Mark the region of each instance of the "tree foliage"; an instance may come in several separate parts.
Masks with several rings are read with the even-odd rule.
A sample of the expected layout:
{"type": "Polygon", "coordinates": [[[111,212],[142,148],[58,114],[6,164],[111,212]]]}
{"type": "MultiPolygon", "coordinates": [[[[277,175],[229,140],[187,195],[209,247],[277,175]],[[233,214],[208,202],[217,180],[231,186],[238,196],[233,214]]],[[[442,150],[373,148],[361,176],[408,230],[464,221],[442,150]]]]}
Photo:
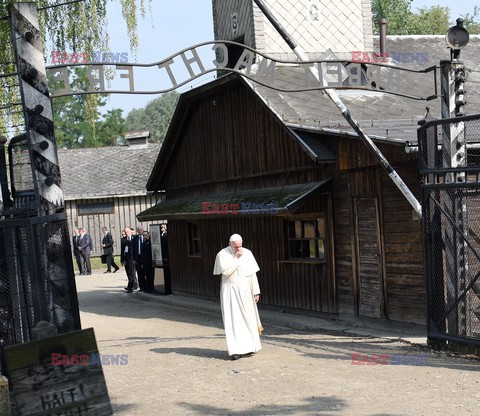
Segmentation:
{"type": "MultiPolygon", "coordinates": [[[[412,13],[411,8],[412,0],[373,0],[372,4],[373,26],[375,35],[379,33],[378,21],[382,18],[388,19],[388,34],[393,35],[444,35],[446,32],[456,22],[450,22],[450,8],[440,6],[424,7],[418,10],[418,13],[412,13]]],[[[480,23],[478,20],[480,13],[479,7],[475,6],[472,14],[467,14],[464,18],[466,27],[470,34],[476,34],[480,33],[480,23]]]]}
{"type": "MultiPolygon", "coordinates": [[[[104,146],[111,146],[120,143],[123,139],[125,128],[125,121],[122,116],[122,109],[115,109],[108,111],[105,115],[101,116],[98,109],[106,105],[107,95],[95,94],[96,104],[87,118],[86,113],[88,95],[76,95],[72,96],[58,97],[53,100],[54,121],[56,142],[58,147],[63,148],[70,148],[104,146]]],[[[87,90],[87,81],[85,68],[79,67],[75,67],[73,71],[70,75],[72,86],[74,90],[87,90]]]]}
{"type": "Polygon", "coordinates": [[[467,13],[467,14],[461,17],[464,19],[464,24],[466,28],[469,32],[471,34],[480,34],[480,7],[477,5],[475,5],[472,14],[467,13]]]}
{"type": "MultiPolygon", "coordinates": [[[[48,40],[55,49],[66,52],[92,52],[98,50],[108,51],[107,16],[107,0],[85,0],[63,5],[55,6],[55,2],[51,0],[35,0],[39,11],[39,18],[45,45],[48,40]]],[[[144,17],[146,5],[150,5],[152,0],[116,0],[121,4],[123,17],[126,23],[132,52],[135,52],[138,45],[138,39],[136,34],[138,18],[137,8],[144,17]]],[[[16,72],[12,38],[9,18],[0,19],[0,67],[3,74],[14,73],[16,72]]],[[[11,104],[20,102],[17,76],[12,76],[5,78],[0,78],[0,106],[7,106],[11,104]]],[[[0,134],[11,135],[13,131],[12,126],[17,126],[22,123],[22,114],[19,106],[4,109],[0,116],[0,134]]],[[[85,119],[94,125],[97,107],[100,103],[100,98],[95,95],[89,95],[84,100],[84,106],[81,110],[85,119]]],[[[0,0],[0,17],[9,17],[8,5],[18,1],[10,0],[0,0]]]]}
{"type": "Polygon", "coordinates": [[[173,91],[168,93],[164,94],[148,103],[145,108],[139,109],[134,109],[130,111],[126,118],[126,130],[150,130],[152,142],[162,142],[165,137],[167,131],[180,94],[175,91],[173,91]]]}
{"type": "MultiPolygon", "coordinates": [[[[94,114],[95,120],[94,124],[88,123],[83,115],[82,109],[85,105],[86,95],[60,97],[56,99],[53,106],[54,110],[55,132],[56,141],[59,148],[75,148],[88,147],[111,146],[117,145],[122,143],[125,132],[125,121],[122,115],[123,110],[119,108],[108,110],[106,114],[102,115],[96,109],[94,114]]],[[[99,107],[105,106],[105,98],[100,100],[99,107]]]]}
{"type": "Polygon", "coordinates": [[[413,14],[411,10],[411,6],[412,0],[372,0],[372,12],[374,32],[375,34],[379,33],[378,21],[383,18],[387,19],[388,23],[388,34],[403,35],[411,34],[413,29],[412,24],[412,18],[413,14]]]}
{"type": "Polygon", "coordinates": [[[440,34],[444,35],[450,27],[449,20],[450,11],[448,7],[437,6],[433,6],[429,8],[424,7],[419,10],[418,14],[413,14],[412,18],[413,34],[430,35],[440,34]]]}

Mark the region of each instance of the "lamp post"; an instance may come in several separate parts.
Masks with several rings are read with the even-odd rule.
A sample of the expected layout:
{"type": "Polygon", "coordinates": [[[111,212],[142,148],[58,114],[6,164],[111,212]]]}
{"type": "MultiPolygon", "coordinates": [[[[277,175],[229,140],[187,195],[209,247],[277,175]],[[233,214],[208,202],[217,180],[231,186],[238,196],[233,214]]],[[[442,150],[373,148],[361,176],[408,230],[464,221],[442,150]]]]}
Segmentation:
{"type": "MultiPolygon", "coordinates": [[[[456,300],[458,293],[462,293],[466,282],[466,272],[468,268],[466,250],[465,238],[468,232],[467,208],[462,186],[466,180],[466,173],[461,168],[467,166],[467,151],[463,121],[449,120],[442,124],[442,148],[443,168],[450,171],[445,178],[445,183],[458,184],[445,192],[444,205],[447,216],[444,222],[444,230],[445,256],[447,305],[456,300]]],[[[440,61],[441,71],[441,107],[442,119],[449,119],[464,115],[464,93],[465,67],[459,60],[461,49],[467,45],[469,38],[469,34],[463,26],[463,19],[459,18],[456,25],[450,28],[447,32],[445,38],[450,51],[450,61],[440,61]]],[[[448,316],[448,332],[455,334],[466,336],[466,299],[463,299],[458,305],[453,314],[448,316]]]]}
{"type": "Polygon", "coordinates": [[[453,110],[455,116],[462,116],[465,103],[464,98],[465,67],[459,60],[461,50],[469,43],[469,33],[463,26],[464,20],[460,18],[456,19],[457,25],[451,27],[447,32],[445,36],[446,43],[450,49],[450,54],[451,58],[450,61],[452,68],[451,68],[454,72],[453,82],[454,90],[454,98],[455,106],[452,105],[449,109],[450,114],[453,110]]]}

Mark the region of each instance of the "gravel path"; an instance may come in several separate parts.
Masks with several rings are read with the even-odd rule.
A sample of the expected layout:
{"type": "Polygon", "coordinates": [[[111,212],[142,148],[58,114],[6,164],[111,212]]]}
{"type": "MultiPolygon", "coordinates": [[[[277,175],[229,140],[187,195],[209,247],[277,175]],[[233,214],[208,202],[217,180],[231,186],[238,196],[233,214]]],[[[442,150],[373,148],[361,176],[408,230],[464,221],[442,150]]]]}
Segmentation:
{"type": "MultiPolygon", "coordinates": [[[[430,352],[426,349],[390,338],[353,334],[340,325],[332,324],[327,330],[300,324],[302,316],[260,310],[265,331],[262,337],[262,351],[251,357],[231,362],[227,356],[219,305],[208,301],[191,300],[181,296],[158,296],[139,293],[125,294],[126,276],[121,272],[112,275],[96,274],[86,277],[76,277],[83,328],[94,327],[100,354],[128,354],[128,365],[109,365],[103,366],[114,414],[127,416],[144,415],[350,415],[354,416],[443,415],[480,415],[480,363],[478,359],[471,359],[430,352]],[[404,360],[405,365],[352,365],[352,354],[360,354],[371,359],[372,355],[389,355],[387,362],[404,360]]],[[[305,317],[304,322],[312,322],[312,317],[305,317]]]]}

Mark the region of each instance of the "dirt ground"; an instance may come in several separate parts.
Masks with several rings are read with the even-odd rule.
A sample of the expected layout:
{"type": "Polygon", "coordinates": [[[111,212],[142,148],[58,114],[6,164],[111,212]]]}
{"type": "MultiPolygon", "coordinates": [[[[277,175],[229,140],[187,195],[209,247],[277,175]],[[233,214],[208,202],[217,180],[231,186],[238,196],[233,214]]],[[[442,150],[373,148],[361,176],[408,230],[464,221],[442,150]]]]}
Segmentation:
{"type": "Polygon", "coordinates": [[[128,365],[102,366],[115,415],[146,415],[350,415],[354,416],[445,415],[480,415],[480,364],[478,360],[431,352],[425,348],[374,335],[365,330],[368,335],[350,334],[340,325],[322,329],[300,324],[302,317],[271,311],[260,311],[265,331],[262,337],[262,351],[251,357],[231,362],[227,355],[219,305],[208,301],[190,300],[182,296],[158,296],[139,293],[126,294],[123,288],[126,284],[125,274],[121,271],[112,275],[96,274],[86,277],[76,277],[83,328],[94,327],[100,354],[128,354],[128,365]],[[385,355],[398,354],[407,355],[410,365],[352,365],[352,354],[385,355]],[[423,364],[413,362],[412,355],[422,355],[423,364]]]}

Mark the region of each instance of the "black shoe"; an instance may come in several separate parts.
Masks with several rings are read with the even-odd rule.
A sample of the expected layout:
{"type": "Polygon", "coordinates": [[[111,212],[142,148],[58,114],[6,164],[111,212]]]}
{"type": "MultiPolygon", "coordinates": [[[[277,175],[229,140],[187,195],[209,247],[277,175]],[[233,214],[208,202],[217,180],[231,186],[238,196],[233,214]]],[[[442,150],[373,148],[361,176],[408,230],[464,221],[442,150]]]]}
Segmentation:
{"type": "Polygon", "coordinates": [[[115,273],[120,269],[118,267],[112,272],[115,273]]]}
{"type": "Polygon", "coordinates": [[[112,273],[110,272],[112,271],[108,270],[104,272],[104,274],[107,273],[112,273]]]}
{"type": "Polygon", "coordinates": [[[130,288],[126,287],[123,289],[127,291],[132,290],[130,288]]]}
{"type": "Polygon", "coordinates": [[[91,272],[87,272],[86,275],[91,275],[92,273],[91,272]]]}
{"type": "Polygon", "coordinates": [[[129,290],[128,288],[127,293],[131,293],[134,291],[130,289],[129,290]]]}
{"type": "Polygon", "coordinates": [[[233,360],[237,360],[241,358],[242,357],[238,354],[233,354],[231,357],[232,362],[233,360]]]}

